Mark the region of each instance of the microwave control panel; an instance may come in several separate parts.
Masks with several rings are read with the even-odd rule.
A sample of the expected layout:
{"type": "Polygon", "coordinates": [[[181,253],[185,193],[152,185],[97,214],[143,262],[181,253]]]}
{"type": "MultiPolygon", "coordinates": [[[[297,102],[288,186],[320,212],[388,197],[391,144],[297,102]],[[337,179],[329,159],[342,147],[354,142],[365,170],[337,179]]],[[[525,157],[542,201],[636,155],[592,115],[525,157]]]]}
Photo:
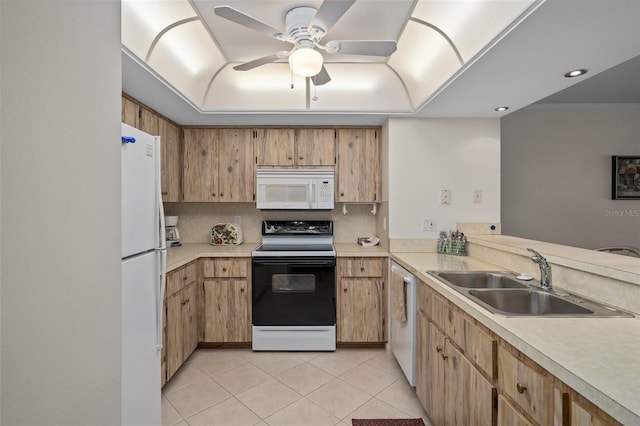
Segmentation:
{"type": "Polygon", "coordinates": [[[325,203],[331,201],[333,198],[333,182],[325,181],[320,181],[319,186],[319,200],[321,203],[325,203]]]}

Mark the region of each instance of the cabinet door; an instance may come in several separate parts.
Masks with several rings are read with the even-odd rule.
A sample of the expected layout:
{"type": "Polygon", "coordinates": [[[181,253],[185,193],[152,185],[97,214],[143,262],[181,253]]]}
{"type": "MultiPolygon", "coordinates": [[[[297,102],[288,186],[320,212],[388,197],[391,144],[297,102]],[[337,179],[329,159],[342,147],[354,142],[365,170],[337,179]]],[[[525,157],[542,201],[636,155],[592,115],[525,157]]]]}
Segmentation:
{"type": "Polygon", "coordinates": [[[179,202],[179,197],[181,171],[180,164],[180,132],[177,126],[165,119],[160,119],[161,153],[162,162],[161,175],[162,198],[164,202],[179,202]]]}
{"type": "Polygon", "coordinates": [[[296,162],[297,166],[335,166],[335,129],[314,129],[302,128],[295,130],[296,150],[296,162]]]}
{"type": "Polygon", "coordinates": [[[156,136],[160,135],[160,124],[159,116],[152,111],[144,107],[140,107],[140,115],[139,128],[144,132],[156,136]]]}
{"type": "Polygon", "coordinates": [[[197,347],[198,339],[198,288],[196,283],[193,283],[182,291],[181,313],[182,319],[182,333],[183,337],[182,344],[182,361],[186,360],[197,347]]]}
{"type": "Polygon", "coordinates": [[[218,131],[215,129],[208,129],[196,128],[194,129],[184,129],[183,135],[184,145],[183,172],[183,201],[208,202],[217,201],[218,186],[217,185],[218,131]]]}
{"type": "Polygon", "coordinates": [[[139,129],[139,105],[136,103],[126,98],[122,97],[122,122],[139,129]]]}
{"type": "Polygon", "coordinates": [[[383,282],[381,278],[347,278],[341,277],[339,287],[339,305],[337,331],[337,340],[341,342],[382,342],[385,338],[385,325],[383,320],[384,298],[383,282]]]}
{"type": "Polygon", "coordinates": [[[510,404],[502,394],[498,398],[498,426],[532,426],[534,425],[525,418],[517,411],[510,404]]]}
{"type": "Polygon", "coordinates": [[[257,166],[295,166],[295,138],[293,129],[284,129],[270,128],[268,129],[260,129],[256,130],[256,139],[255,146],[256,162],[257,166]]]}
{"type": "Polygon", "coordinates": [[[205,294],[205,323],[204,338],[205,342],[247,342],[251,340],[250,297],[247,280],[239,279],[217,280],[205,280],[204,288],[205,294]]]}
{"type": "Polygon", "coordinates": [[[171,378],[181,365],[183,360],[183,338],[182,315],[182,297],[180,292],[166,299],[167,311],[167,327],[166,350],[166,358],[167,380],[171,378]]]}
{"type": "Polygon", "coordinates": [[[218,157],[217,165],[218,173],[218,202],[250,202],[254,200],[254,186],[253,139],[251,129],[219,129],[218,157]]]}
{"type": "Polygon", "coordinates": [[[416,360],[416,394],[422,405],[425,410],[432,405],[426,401],[430,397],[429,390],[430,373],[429,370],[429,347],[430,343],[429,336],[429,323],[426,316],[419,310],[416,317],[417,321],[416,360]]]}
{"type": "Polygon", "coordinates": [[[337,149],[338,153],[336,202],[379,202],[381,197],[380,184],[380,152],[377,129],[364,128],[355,128],[351,129],[337,129],[337,149]]]}
{"type": "Polygon", "coordinates": [[[494,402],[497,395],[497,389],[488,381],[479,372],[466,358],[461,357],[462,363],[462,380],[463,392],[461,396],[464,402],[466,413],[463,424],[471,426],[483,426],[495,425],[497,420],[497,412],[495,408],[494,402]]]}
{"type": "Polygon", "coordinates": [[[442,359],[445,343],[443,334],[430,322],[427,328],[426,338],[428,342],[428,349],[425,355],[426,372],[428,376],[426,387],[426,404],[425,409],[433,425],[446,425],[445,396],[445,365],[442,359]]]}

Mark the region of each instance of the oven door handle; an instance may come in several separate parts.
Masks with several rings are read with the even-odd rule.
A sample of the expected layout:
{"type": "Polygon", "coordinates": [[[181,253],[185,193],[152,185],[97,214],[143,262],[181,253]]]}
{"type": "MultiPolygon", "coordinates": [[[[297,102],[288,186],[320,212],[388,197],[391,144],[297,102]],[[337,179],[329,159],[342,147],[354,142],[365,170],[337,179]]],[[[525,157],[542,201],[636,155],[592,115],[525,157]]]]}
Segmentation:
{"type": "Polygon", "coordinates": [[[289,259],[262,260],[253,259],[253,264],[259,266],[273,266],[290,265],[315,266],[335,266],[335,260],[333,259],[326,260],[302,259],[293,259],[289,258],[289,259]]]}

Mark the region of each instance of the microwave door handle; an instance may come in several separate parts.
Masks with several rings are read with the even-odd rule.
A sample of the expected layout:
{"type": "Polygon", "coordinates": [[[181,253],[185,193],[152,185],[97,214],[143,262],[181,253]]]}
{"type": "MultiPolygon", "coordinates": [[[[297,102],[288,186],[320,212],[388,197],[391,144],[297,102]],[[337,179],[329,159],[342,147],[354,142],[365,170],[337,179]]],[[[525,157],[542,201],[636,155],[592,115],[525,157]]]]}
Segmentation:
{"type": "Polygon", "coordinates": [[[313,208],[316,204],[316,185],[314,181],[312,181],[311,186],[311,207],[313,208]]]}

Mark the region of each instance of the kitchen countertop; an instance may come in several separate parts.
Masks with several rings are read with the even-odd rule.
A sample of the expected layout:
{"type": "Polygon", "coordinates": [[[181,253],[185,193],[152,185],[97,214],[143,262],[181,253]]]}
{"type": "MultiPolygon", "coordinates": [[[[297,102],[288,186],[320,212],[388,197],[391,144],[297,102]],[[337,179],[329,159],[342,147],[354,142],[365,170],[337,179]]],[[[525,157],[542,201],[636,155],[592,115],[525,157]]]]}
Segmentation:
{"type": "MultiPolygon", "coordinates": [[[[215,246],[205,243],[184,243],[182,246],[169,248],[167,254],[167,272],[171,271],[187,264],[201,257],[250,257],[252,251],[261,244],[258,242],[246,242],[239,245],[223,245],[215,246]]],[[[362,256],[385,257],[389,255],[388,251],[380,246],[364,247],[354,243],[338,243],[334,244],[338,257],[362,256]]]]}
{"type": "Polygon", "coordinates": [[[573,318],[503,317],[491,313],[426,273],[429,270],[505,270],[492,264],[469,257],[460,257],[431,253],[391,253],[391,259],[399,263],[423,281],[428,281],[430,286],[513,346],[616,419],[625,425],[640,424],[640,338],[640,320],[636,318],[573,318]]]}
{"type": "Polygon", "coordinates": [[[171,271],[187,264],[202,257],[250,257],[253,250],[261,244],[257,242],[253,243],[247,242],[239,245],[221,245],[215,246],[205,243],[184,243],[182,246],[169,248],[167,252],[167,272],[171,271]]]}

